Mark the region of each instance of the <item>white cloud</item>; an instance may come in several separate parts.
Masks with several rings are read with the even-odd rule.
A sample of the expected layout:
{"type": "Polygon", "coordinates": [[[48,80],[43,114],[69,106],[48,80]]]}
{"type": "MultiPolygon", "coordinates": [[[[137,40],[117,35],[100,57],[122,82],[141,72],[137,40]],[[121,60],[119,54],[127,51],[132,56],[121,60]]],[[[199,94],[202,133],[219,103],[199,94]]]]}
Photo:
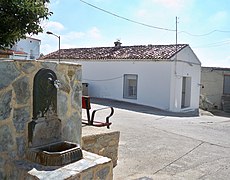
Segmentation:
{"type": "MultiPolygon", "coordinates": [[[[86,45],[84,46],[89,46],[95,42],[95,39],[99,39],[102,37],[98,28],[96,27],[92,27],[92,28],[85,32],[72,31],[70,32],[58,34],[61,38],[61,47],[62,49],[71,48],[75,48],[83,45],[82,44],[86,45]]],[[[48,39],[48,35],[44,33],[42,33],[37,36],[38,39],[41,39],[41,52],[44,54],[46,54],[57,50],[58,46],[58,42],[57,38],[53,36],[49,36],[49,38],[48,39]]],[[[98,46],[98,44],[95,45],[98,46]]]]}
{"type": "Polygon", "coordinates": [[[44,28],[51,31],[59,32],[65,29],[63,24],[59,22],[53,21],[49,21],[44,24],[44,28]]]}
{"type": "Polygon", "coordinates": [[[42,27],[44,32],[49,31],[51,31],[55,33],[59,33],[65,29],[64,25],[61,23],[56,21],[42,20],[40,23],[41,27],[42,27]]]}
{"type": "Polygon", "coordinates": [[[70,32],[62,36],[62,38],[68,41],[69,39],[70,41],[75,39],[79,39],[85,36],[85,33],[83,32],[72,32],[74,31],[70,32]]]}
{"type": "Polygon", "coordinates": [[[96,27],[92,27],[94,28],[91,28],[88,32],[89,37],[94,38],[92,39],[97,39],[101,38],[101,35],[99,29],[96,27]]]}

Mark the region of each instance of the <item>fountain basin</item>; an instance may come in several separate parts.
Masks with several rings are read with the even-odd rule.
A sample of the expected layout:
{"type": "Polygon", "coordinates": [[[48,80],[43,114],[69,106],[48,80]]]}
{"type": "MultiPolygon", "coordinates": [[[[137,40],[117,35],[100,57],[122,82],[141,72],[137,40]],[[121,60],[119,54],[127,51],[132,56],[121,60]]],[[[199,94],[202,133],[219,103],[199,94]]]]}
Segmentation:
{"type": "Polygon", "coordinates": [[[34,148],[30,148],[27,153],[27,159],[33,162],[46,166],[60,166],[68,164],[79,160],[83,158],[82,151],[79,145],[78,144],[66,141],[62,141],[62,142],[53,143],[51,144],[38,147],[34,148]]]}

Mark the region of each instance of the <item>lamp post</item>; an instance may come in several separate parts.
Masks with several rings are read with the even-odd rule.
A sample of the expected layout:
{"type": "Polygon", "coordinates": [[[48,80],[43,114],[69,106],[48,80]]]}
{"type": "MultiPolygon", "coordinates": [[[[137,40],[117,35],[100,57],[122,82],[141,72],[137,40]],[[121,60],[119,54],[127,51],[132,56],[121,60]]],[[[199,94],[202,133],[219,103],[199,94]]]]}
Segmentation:
{"type": "Polygon", "coordinates": [[[58,60],[59,58],[59,64],[60,62],[60,36],[57,35],[49,31],[48,31],[45,33],[56,36],[59,40],[59,55],[58,60]]]}

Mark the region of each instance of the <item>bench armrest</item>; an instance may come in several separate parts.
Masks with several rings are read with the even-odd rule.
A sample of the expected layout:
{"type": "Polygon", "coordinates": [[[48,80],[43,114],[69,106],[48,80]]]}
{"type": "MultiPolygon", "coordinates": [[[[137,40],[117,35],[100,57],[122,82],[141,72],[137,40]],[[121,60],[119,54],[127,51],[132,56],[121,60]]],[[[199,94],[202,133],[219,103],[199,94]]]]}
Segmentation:
{"type": "Polygon", "coordinates": [[[91,125],[93,125],[95,115],[97,111],[108,109],[111,109],[110,113],[106,118],[106,124],[108,129],[111,127],[108,127],[112,124],[109,122],[109,118],[114,114],[114,108],[112,107],[107,107],[103,108],[97,109],[92,112],[91,121],[91,125]]]}

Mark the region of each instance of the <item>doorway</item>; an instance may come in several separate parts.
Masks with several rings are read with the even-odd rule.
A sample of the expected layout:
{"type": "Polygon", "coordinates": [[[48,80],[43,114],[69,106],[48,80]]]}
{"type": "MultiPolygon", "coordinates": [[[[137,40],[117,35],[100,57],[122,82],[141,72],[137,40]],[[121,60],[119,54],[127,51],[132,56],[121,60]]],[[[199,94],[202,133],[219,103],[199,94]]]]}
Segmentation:
{"type": "Polygon", "coordinates": [[[191,77],[183,77],[182,82],[182,93],[181,104],[181,108],[185,108],[190,107],[191,95],[191,77]]]}

